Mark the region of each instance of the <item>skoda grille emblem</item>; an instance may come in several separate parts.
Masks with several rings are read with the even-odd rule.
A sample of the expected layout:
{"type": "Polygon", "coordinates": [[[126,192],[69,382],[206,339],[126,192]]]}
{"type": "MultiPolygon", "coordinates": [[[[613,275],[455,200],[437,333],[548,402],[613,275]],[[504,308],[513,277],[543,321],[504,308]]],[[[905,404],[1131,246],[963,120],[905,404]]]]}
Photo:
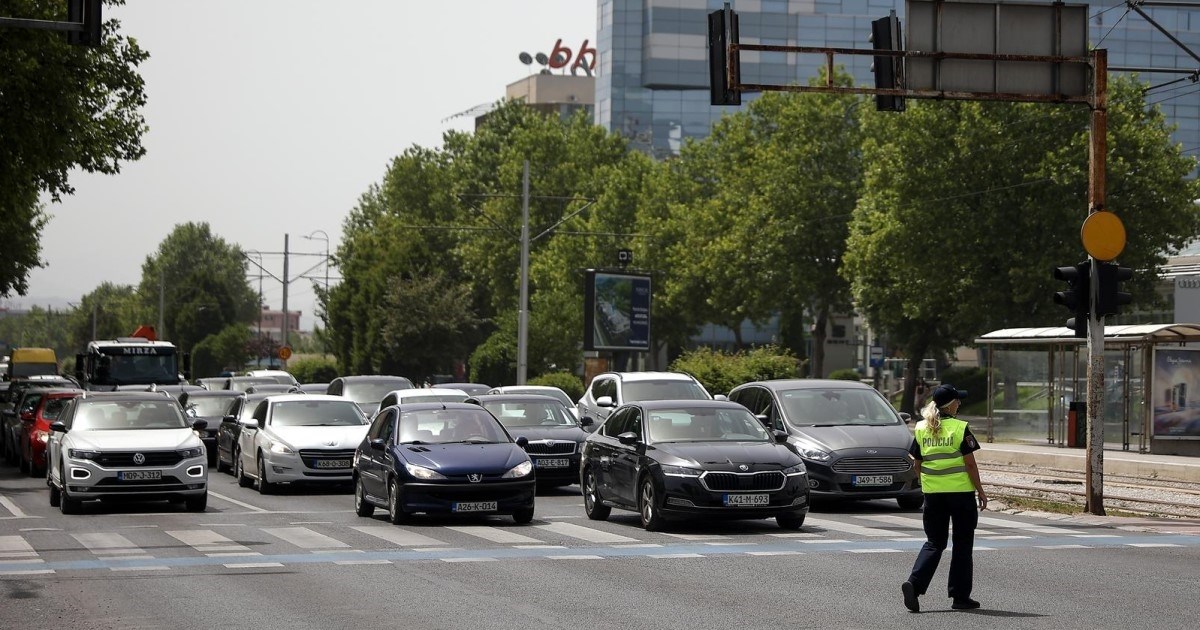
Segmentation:
{"type": "Polygon", "coordinates": [[[141,452],[133,454],[133,464],[141,465],[145,463],[145,456],[141,452]]]}
{"type": "Polygon", "coordinates": [[[749,470],[749,466],[745,464],[741,464],[737,467],[742,471],[747,471],[749,470]]]}
{"type": "Polygon", "coordinates": [[[477,483],[481,481],[484,475],[480,474],[469,474],[468,477],[469,481],[473,483],[477,483]]]}

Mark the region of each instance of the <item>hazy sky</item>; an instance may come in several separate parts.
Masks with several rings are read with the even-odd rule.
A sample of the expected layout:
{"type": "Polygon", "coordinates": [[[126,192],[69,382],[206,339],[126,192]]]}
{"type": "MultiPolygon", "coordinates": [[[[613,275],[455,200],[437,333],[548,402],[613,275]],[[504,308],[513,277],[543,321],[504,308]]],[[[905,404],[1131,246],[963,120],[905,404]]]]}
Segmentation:
{"type": "MultiPolygon", "coordinates": [[[[288,232],[292,251],[324,254],[325,242],[301,238],[323,229],[335,250],[344,218],[370,184],[381,181],[390,160],[411,145],[439,146],[444,130],[472,128],[470,117],[446,118],[503,96],[506,85],[532,72],[517,59],[520,52],[549,52],[558,38],[574,50],[585,38],[595,45],[596,0],[127,0],[127,5],[105,10],[152,56],[140,67],[149,99],[144,112],[150,131],[142,138],[148,154],[113,176],[72,174],[75,195],[47,208],[53,216],[42,237],[44,267],[31,273],[29,295],[9,298],[8,306],[65,305],[105,282],[137,284],[143,263],[178,222],[207,221],[216,234],[250,251],[281,252],[288,232]]],[[[310,281],[300,280],[290,285],[289,308],[303,310],[302,328],[311,329],[315,304],[310,281]]],[[[280,308],[282,285],[268,277],[262,285],[266,304],[280,308]]],[[[292,257],[289,271],[293,276],[320,262],[320,257],[292,257]]],[[[264,267],[281,276],[283,256],[265,254],[264,267]]]]}

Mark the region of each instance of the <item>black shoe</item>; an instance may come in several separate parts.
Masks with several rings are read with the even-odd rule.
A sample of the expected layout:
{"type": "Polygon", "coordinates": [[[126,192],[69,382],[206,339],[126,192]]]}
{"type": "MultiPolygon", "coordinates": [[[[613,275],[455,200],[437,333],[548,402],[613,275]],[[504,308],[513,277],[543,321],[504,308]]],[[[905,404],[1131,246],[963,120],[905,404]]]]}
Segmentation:
{"type": "Polygon", "coordinates": [[[914,613],[920,612],[920,607],[917,594],[914,586],[911,582],[906,581],[900,586],[904,597],[904,604],[907,609],[914,613]]]}
{"type": "Polygon", "coordinates": [[[955,599],[952,604],[952,608],[958,610],[963,610],[976,609],[980,607],[980,602],[969,598],[963,599],[955,599]]]}

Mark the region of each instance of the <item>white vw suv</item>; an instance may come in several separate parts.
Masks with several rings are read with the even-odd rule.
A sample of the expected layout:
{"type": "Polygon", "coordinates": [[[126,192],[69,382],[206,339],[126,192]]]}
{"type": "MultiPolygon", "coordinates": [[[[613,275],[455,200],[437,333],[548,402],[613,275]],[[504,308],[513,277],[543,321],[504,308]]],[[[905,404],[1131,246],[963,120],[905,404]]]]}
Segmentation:
{"type": "Polygon", "coordinates": [[[105,498],[164,499],[184,502],[189,511],[205,511],[207,499],[207,466],[205,449],[197,433],[206,426],[203,420],[191,421],[174,398],[154,392],[132,392],[100,393],[86,392],[69,403],[51,429],[47,447],[47,483],[50,489],[49,505],[59,507],[64,514],[79,513],[82,501],[105,498]]]}
{"type": "MultiPolygon", "coordinates": [[[[673,372],[606,372],[595,376],[577,404],[578,418],[591,418],[595,422],[587,428],[594,432],[616,407],[630,402],[660,400],[712,400],[713,398],[695,377],[685,373],[673,372]]],[[[718,395],[716,400],[726,400],[726,396],[718,395]]]]}
{"type": "Polygon", "coordinates": [[[358,405],[347,397],[329,395],[281,394],[268,396],[257,404],[251,418],[242,425],[234,453],[234,475],[241,486],[248,487],[257,482],[259,493],[270,494],[279,483],[349,483],[353,480],[352,465],[356,449],[365,436],[369,426],[358,405]]]}

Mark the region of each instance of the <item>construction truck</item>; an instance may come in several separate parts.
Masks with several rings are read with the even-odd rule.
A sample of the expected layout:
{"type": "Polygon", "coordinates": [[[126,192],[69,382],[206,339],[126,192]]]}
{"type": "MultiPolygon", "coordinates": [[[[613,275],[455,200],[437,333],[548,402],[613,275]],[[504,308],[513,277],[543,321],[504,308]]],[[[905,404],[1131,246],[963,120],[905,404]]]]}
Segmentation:
{"type": "Polygon", "coordinates": [[[94,340],[89,342],[85,353],[76,355],[75,377],[85,390],[108,391],[128,388],[132,386],[177,385],[190,378],[190,356],[186,353],[180,354],[173,343],[157,340],[154,328],[149,326],[141,326],[129,337],[123,337],[111,340],[94,340]]]}

